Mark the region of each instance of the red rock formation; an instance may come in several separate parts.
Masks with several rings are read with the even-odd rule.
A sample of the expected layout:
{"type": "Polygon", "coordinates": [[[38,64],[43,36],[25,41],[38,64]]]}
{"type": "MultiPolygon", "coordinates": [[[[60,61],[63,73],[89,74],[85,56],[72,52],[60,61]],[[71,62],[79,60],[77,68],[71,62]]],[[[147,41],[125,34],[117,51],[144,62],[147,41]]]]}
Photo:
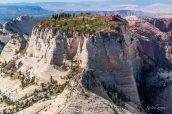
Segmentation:
{"type": "Polygon", "coordinates": [[[128,24],[132,26],[130,26],[130,30],[134,36],[138,38],[142,47],[143,51],[144,54],[149,57],[153,60],[157,62],[160,65],[172,68],[172,55],[171,51],[172,49],[172,45],[167,42],[170,42],[170,39],[168,34],[159,30],[158,28],[148,22],[144,21],[140,21],[142,22],[137,22],[134,24],[128,24]]]}
{"type": "Polygon", "coordinates": [[[113,15],[109,16],[109,21],[116,21],[123,22],[124,19],[118,14],[113,15]]]}
{"type": "Polygon", "coordinates": [[[172,19],[155,19],[157,18],[153,19],[149,22],[152,24],[163,32],[167,32],[172,31],[172,19]]]}

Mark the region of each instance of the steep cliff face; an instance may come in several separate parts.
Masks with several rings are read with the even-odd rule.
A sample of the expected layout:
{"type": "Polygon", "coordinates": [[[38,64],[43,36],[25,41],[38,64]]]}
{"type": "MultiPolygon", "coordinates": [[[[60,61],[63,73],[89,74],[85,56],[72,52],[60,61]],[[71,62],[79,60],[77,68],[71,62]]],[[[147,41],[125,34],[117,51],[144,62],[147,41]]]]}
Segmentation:
{"type": "Polygon", "coordinates": [[[172,30],[172,20],[170,19],[164,19],[166,18],[162,19],[158,19],[154,18],[156,19],[151,19],[150,23],[152,24],[159,29],[164,32],[168,32],[172,30]]]}
{"type": "Polygon", "coordinates": [[[171,99],[171,93],[170,95],[171,87],[171,79],[172,75],[171,74],[172,64],[171,53],[172,47],[171,42],[171,38],[167,32],[165,31],[171,31],[170,27],[170,23],[162,19],[156,19],[151,25],[150,23],[143,20],[134,24],[130,26],[130,30],[133,34],[135,36],[138,38],[141,44],[143,50],[143,54],[147,57],[143,59],[143,66],[142,73],[143,85],[144,85],[142,89],[144,90],[145,96],[145,100],[147,103],[148,107],[151,106],[154,107],[147,110],[152,111],[152,113],[159,113],[170,114],[171,112],[171,107],[170,103],[172,102],[171,99]]]}
{"type": "MultiPolygon", "coordinates": [[[[86,69],[75,80],[74,76],[75,81],[70,81],[69,85],[60,96],[58,96],[54,102],[48,107],[42,110],[41,113],[48,111],[53,113],[57,110],[62,113],[69,113],[76,112],[76,110],[80,110],[84,113],[93,112],[99,111],[99,113],[130,113],[126,110],[122,108],[122,112],[112,103],[109,95],[108,94],[109,90],[117,90],[124,95],[126,100],[130,105],[127,105],[129,109],[132,113],[141,113],[135,106],[140,105],[140,100],[137,88],[137,85],[139,85],[140,73],[140,67],[141,69],[139,53],[137,47],[138,47],[138,43],[131,42],[131,36],[129,33],[125,33],[124,36],[117,36],[112,32],[98,32],[94,35],[79,35],[78,32],[74,32],[72,38],[62,32],[56,31],[52,28],[48,28],[40,26],[36,26],[33,30],[31,38],[30,37],[29,45],[26,51],[26,55],[19,59],[17,63],[22,63],[22,66],[18,70],[25,74],[26,72],[30,72],[30,75],[37,76],[40,82],[47,82],[51,76],[58,81],[59,85],[65,83],[70,74],[70,70],[65,71],[64,69],[60,70],[59,68],[65,67],[65,69],[69,69],[73,67],[78,66],[82,69],[86,69]],[[88,102],[91,102],[98,107],[93,110],[89,108],[93,106],[88,102]],[[91,97],[83,101],[84,93],[91,97]],[[105,102],[110,105],[101,104],[105,102]],[[105,107],[100,110],[101,106],[105,107]],[[93,72],[90,74],[86,72],[93,72]],[[131,106],[135,107],[136,108],[131,108],[131,106]],[[74,84],[80,84],[78,86],[74,84]],[[65,103],[67,99],[68,103],[65,103]],[[136,105],[131,105],[133,103],[136,105]]],[[[34,111],[35,107],[39,106],[39,104],[34,104],[36,105],[25,110],[21,111],[21,113],[30,111],[34,111]]]]}
{"type": "MultiPolygon", "coordinates": [[[[78,64],[83,68],[90,69],[94,70],[96,76],[107,88],[111,88],[116,87],[120,90],[132,101],[140,105],[140,102],[136,84],[135,77],[138,73],[139,76],[139,61],[140,59],[138,55],[138,50],[134,48],[134,44],[131,44],[128,40],[127,45],[124,37],[117,37],[111,32],[99,32],[94,36],[78,36],[78,32],[74,33],[74,36],[70,38],[63,33],[59,32],[56,32],[52,29],[45,28],[41,27],[35,27],[28,46],[27,51],[26,50],[27,56],[23,60],[23,64],[26,58],[35,59],[40,62],[47,65],[56,65],[60,67],[64,64],[69,64],[69,61],[74,62],[72,63],[78,64]],[[127,47],[129,45],[133,46],[133,48],[127,47]]],[[[39,66],[40,70],[43,69],[42,64],[39,66]]],[[[126,34],[127,39],[131,38],[126,34]]]]}
{"type": "Polygon", "coordinates": [[[161,29],[144,20],[130,20],[128,29],[128,23],[120,17],[120,20],[108,22],[106,17],[93,16],[87,15],[87,18],[81,16],[64,19],[62,21],[53,19],[43,21],[33,28],[31,36],[29,40],[21,34],[12,34],[6,42],[2,36],[0,40],[6,44],[0,56],[0,76],[0,97],[2,106],[7,106],[0,109],[14,113],[24,114],[37,113],[43,114],[45,113],[58,114],[56,113],[64,114],[79,113],[86,114],[90,113],[99,114],[139,114],[144,113],[138,109],[142,102],[147,106],[147,111],[153,113],[160,113],[171,114],[171,104],[172,100],[171,93],[171,85],[172,77],[171,73],[172,67],[172,54],[171,33],[161,29]],[[78,27],[77,23],[81,23],[78,27]],[[102,23],[97,22],[98,20],[102,23]]]}
{"type": "Polygon", "coordinates": [[[141,44],[143,51],[144,54],[149,57],[157,63],[155,64],[162,66],[162,67],[171,68],[171,45],[170,43],[171,39],[170,39],[168,34],[161,31],[151,24],[150,23],[141,21],[142,22],[137,22],[133,25],[130,28],[130,30],[133,34],[135,36],[138,38],[141,44]]]}
{"type": "Polygon", "coordinates": [[[2,84],[9,81],[9,87],[1,88],[2,93],[0,96],[5,96],[13,101],[18,102],[13,104],[18,108],[14,108],[13,112],[24,113],[28,114],[31,113],[50,113],[54,114],[58,113],[62,114],[81,113],[86,114],[90,113],[101,114],[127,114],[134,113],[138,114],[143,113],[138,108],[141,104],[138,89],[141,83],[141,55],[142,49],[140,41],[136,38],[132,36],[129,32],[124,29],[124,26],[117,26],[118,32],[115,30],[104,30],[95,32],[95,34],[83,33],[74,30],[71,35],[61,30],[58,30],[53,27],[48,27],[39,25],[34,27],[27,47],[25,38],[19,36],[9,41],[1,54],[3,58],[1,61],[3,67],[1,68],[2,84]],[[14,50],[18,52],[22,47],[23,51],[16,54],[14,50]],[[16,86],[12,89],[10,89],[12,85],[16,86]],[[7,61],[6,65],[3,60],[7,61]],[[19,83],[14,83],[15,81],[19,83]]]}

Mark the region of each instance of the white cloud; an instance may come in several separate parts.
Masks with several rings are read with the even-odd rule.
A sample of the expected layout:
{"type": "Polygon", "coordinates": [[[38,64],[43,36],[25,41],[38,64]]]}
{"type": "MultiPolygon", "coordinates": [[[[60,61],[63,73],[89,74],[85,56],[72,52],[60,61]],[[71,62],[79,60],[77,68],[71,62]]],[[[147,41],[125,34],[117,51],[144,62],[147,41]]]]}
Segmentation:
{"type": "Polygon", "coordinates": [[[143,9],[142,7],[142,10],[155,13],[172,13],[172,4],[165,4],[158,3],[150,5],[144,7],[143,9]]]}
{"type": "Polygon", "coordinates": [[[130,10],[138,9],[138,5],[132,4],[126,4],[122,5],[113,5],[109,7],[117,10],[123,9],[130,10]]]}
{"type": "Polygon", "coordinates": [[[116,5],[110,6],[110,9],[114,8],[118,10],[122,9],[131,10],[139,10],[152,13],[166,13],[167,14],[172,13],[172,4],[171,3],[169,4],[156,3],[154,4],[144,6],[140,6],[133,4],[120,5],[116,5]]]}

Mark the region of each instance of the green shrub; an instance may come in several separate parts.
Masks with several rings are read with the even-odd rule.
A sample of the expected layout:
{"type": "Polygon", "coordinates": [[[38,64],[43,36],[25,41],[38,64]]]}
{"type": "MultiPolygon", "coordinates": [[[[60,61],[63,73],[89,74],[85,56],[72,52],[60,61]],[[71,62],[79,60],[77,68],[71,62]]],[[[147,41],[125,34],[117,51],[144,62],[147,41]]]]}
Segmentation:
{"type": "Polygon", "coordinates": [[[121,28],[119,27],[118,22],[107,22],[107,21],[106,17],[95,16],[91,15],[87,15],[85,14],[73,17],[71,16],[65,16],[65,14],[62,14],[62,16],[63,18],[58,19],[59,15],[55,16],[53,16],[53,18],[48,20],[44,20],[40,21],[39,25],[50,27],[54,27],[58,30],[61,30],[65,32],[74,31],[78,31],[82,34],[87,34],[87,33],[91,34],[95,34],[96,31],[105,30],[115,30],[119,32],[121,32],[121,28]]]}

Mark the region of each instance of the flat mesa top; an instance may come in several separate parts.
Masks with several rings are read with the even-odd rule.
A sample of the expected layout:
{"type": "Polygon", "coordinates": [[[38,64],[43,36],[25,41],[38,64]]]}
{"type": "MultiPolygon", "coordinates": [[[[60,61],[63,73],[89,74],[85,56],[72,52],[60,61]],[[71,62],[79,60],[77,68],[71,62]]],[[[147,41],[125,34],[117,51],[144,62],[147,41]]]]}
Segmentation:
{"type": "Polygon", "coordinates": [[[88,33],[93,34],[98,31],[106,31],[121,32],[121,24],[125,24],[127,23],[126,20],[125,20],[118,15],[110,16],[102,16],[83,14],[75,16],[76,15],[64,14],[56,14],[58,15],[54,15],[49,19],[40,21],[39,24],[39,25],[47,27],[53,27],[57,29],[57,30],[70,31],[78,31],[82,33],[88,33]]]}

